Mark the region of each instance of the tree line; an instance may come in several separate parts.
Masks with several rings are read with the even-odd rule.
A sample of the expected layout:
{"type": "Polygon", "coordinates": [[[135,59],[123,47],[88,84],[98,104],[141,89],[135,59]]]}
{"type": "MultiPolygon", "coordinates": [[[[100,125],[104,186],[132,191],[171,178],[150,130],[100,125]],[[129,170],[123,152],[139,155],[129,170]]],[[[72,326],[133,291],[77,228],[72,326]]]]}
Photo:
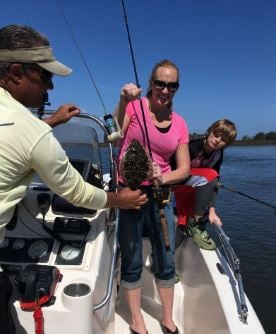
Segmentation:
{"type": "MultiPolygon", "coordinates": [[[[240,140],[236,140],[236,142],[253,142],[251,143],[258,142],[276,142],[276,132],[274,131],[273,131],[265,133],[266,132],[258,132],[256,135],[252,136],[244,135],[240,140]]],[[[205,136],[205,134],[199,134],[194,132],[190,134],[190,140],[195,139],[201,138],[205,136]]]]}
{"type": "Polygon", "coordinates": [[[257,133],[256,135],[251,137],[246,135],[241,138],[241,141],[276,141],[276,133],[275,131],[271,131],[266,133],[262,132],[257,133]]]}

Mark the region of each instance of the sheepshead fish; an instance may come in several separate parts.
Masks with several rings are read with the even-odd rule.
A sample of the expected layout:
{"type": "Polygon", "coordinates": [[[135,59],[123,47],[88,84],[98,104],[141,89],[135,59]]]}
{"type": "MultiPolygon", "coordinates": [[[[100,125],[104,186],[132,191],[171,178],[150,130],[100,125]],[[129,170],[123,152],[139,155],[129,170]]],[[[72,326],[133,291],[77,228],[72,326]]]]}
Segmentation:
{"type": "Polygon", "coordinates": [[[120,166],[120,170],[125,184],[131,188],[132,190],[136,190],[144,180],[145,181],[148,177],[151,166],[148,155],[145,151],[143,147],[140,142],[134,139],[130,144],[126,150],[124,157],[121,161],[120,166]]]}

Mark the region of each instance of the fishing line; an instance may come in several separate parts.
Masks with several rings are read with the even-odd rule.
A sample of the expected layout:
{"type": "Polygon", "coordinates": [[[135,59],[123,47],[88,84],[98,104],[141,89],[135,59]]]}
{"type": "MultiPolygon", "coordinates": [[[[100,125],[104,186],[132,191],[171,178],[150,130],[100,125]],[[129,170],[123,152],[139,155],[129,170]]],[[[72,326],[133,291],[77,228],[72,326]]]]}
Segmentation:
{"type": "Polygon", "coordinates": [[[247,198],[255,201],[259,203],[269,207],[275,210],[276,212],[276,207],[272,205],[271,204],[264,201],[258,199],[242,192],[235,190],[225,186],[220,182],[218,182],[217,186],[225,189],[232,192],[240,195],[247,198]]]}
{"type": "Polygon", "coordinates": [[[95,89],[99,99],[101,103],[104,110],[104,114],[107,115],[107,113],[106,108],[99,90],[93,77],[88,65],[82,52],[79,44],[78,41],[75,36],[67,19],[61,5],[58,0],[56,0],[56,3],[60,11],[65,23],[72,38],[78,51],[84,65],[89,75],[89,77],[95,89]]]}
{"type": "Polygon", "coordinates": [[[90,79],[95,89],[102,106],[104,111],[104,123],[109,135],[107,137],[109,142],[115,142],[119,139],[123,137],[122,136],[121,130],[118,123],[116,119],[114,120],[112,115],[107,113],[107,111],[102,97],[94,79],[88,65],[82,52],[79,44],[77,39],[74,34],[63,10],[61,5],[58,0],[56,0],[57,5],[60,11],[65,23],[78,51],[82,61],[88,73],[90,79]]]}
{"type": "MultiPolygon", "coordinates": [[[[124,0],[121,0],[122,7],[125,24],[126,29],[127,33],[129,46],[130,50],[131,56],[134,72],[136,84],[136,85],[139,89],[141,87],[139,83],[136,65],[134,55],[131,38],[130,35],[128,24],[128,20],[127,18],[126,11],[125,7],[124,0]]],[[[151,147],[149,139],[148,131],[145,118],[145,114],[141,97],[139,97],[140,105],[142,113],[143,120],[145,131],[146,138],[148,147],[149,154],[152,160],[152,154],[151,147]]]]}

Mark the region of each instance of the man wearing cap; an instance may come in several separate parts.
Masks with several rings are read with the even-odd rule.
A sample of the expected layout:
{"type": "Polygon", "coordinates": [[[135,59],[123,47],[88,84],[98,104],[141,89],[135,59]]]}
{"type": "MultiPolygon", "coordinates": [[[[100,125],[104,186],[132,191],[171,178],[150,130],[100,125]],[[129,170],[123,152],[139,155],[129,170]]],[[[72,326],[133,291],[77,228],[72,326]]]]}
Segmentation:
{"type": "MultiPolygon", "coordinates": [[[[147,200],[140,190],[132,191],[126,187],[117,194],[106,192],[85,182],[80,175],[71,165],[68,158],[53,134],[51,127],[65,121],[78,114],[79,110],[75,105],[69,104],[61,106],[55,114],[43,122],[33,115],[27,108],[39,108],[43,103],[48,90],[53,88],[52,79],[53,75],[67,76],[71,73],[71,69],[57,61],[54,57],[49,42],[46,37],[29,27],[18,25],[10,25],[0,29],[0,244],[4,237],[4,227],[12,218],[16,204],[20,202],[24,196],[27,188],[32,179],[35,170],[52,191],[63,197],[72,204],[90,209],[98,209],[106,207],[115,207],[139,209],[147,200]]],[[[9,281],[0,267],[0,334],[6,334],[15,333],[14,325],[8,310],[8,304],[12,289],[9,281]]]]}

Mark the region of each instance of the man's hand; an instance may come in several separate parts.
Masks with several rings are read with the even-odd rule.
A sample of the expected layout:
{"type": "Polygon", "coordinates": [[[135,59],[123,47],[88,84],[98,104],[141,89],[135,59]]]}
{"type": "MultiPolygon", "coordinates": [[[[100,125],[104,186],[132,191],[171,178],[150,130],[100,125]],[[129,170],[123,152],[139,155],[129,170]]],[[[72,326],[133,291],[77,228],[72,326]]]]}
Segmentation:
{"type": "Polygon", "coordinates": [[[142,193],[140,189],[133,191],[128,188],[124,188],[117,193],[113,193],[109,192],[107,193],[108,197],[106,205],[106,207],[118,207],[122,209],[140,209],[142,205],[143,205],[148,202],[146,195],[142,193]]]}
{"type": "Polygon", "coordinates": [[[52,115],[49,117],[45,119],[43,119],[49,126],[54,127],[60,124],[65,123],[73,117],[79,114],[80,113],[80,109],[74,105],[72,104],[65,104],[58,108],[56,112],[52,115]]]}

